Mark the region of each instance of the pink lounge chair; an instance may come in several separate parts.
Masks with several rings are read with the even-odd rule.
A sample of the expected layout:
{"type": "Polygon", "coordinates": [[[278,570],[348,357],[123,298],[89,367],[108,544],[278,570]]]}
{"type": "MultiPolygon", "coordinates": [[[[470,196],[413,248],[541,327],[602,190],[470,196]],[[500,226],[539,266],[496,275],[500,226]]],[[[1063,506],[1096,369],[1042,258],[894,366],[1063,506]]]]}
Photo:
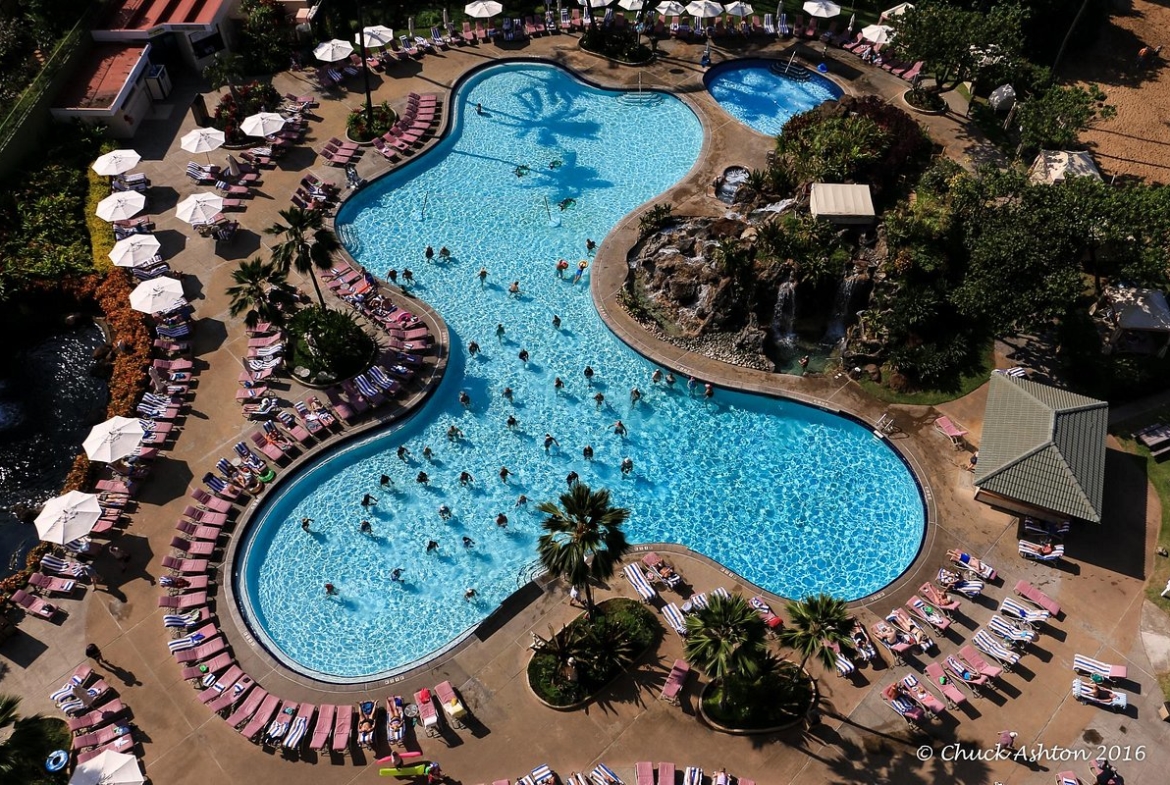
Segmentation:
{"type": "Polygon", "coordinates": [[[354,711],[353,705],[337,705],[332,734],[331,751],[342,755],[351,747],[354,711]]]}
{"type": "Polygon", "coordinates": [[[263,433],[257,432],[253,432],[250,436],[250,438],[256,448],[260,450],[267,458],[274,462],[279,462],[284,461],[287,457],[286,453],[279,445],[268,439],[263,433]]]}
{"type": "Polygon", "coordinates": [[[110,751],[126,753],[134,747],[135,742],[132,733],[126,733],[107,744],[82,752],[77,755],[77,762],[80,764],[95,758],[105,752],[110,751]]]}
{"type": "Polygon", "coordinates": [[[319,752],[324,752],[328,746],[337,709],[334,704],[324,704],[319,707],[311,738],[309,744],[310,749],[319,752]]]}
{"type": "Polygon", "coordinates": [[[929,714],[937,716],[946,710],[946,706],[924,685],[912,673],[901,678],[905,693],[913,699],[929,714]]]}
{"type": "Polygon", "coordinates": [[[221,529],[217,527],[198,524],[190,521],[180,520],[176,526],[176,530],[193,539],[206,541],[214,543],[218,540],[222,533],[221,529]]]}
{"type": "Polygon", "coordinates": [[[215,497],[202,489],[195,488],[191,490],[189,497],[202,507],[213,513],[220,513],[227,514],[231,513],[234,509],[233,505],[226,500],[215,497]]]}
{"type": "Polygon", "coordinates": [[[654,772],[652,763],[648,761],[636,762],[635,772],[636,778],[636,785],[655,785],[654,780],[654,772]]]}
{"type": "Polygon", "coordinates": [[[1042,609],[1047,611],[1054,617],[1058,616],[1060,612],[1060,605],[1039,589],[1026,580],[1019,580],[1015,586],[1015,593],[1042,609]]]}
{"type": "Polygon", "coordinates": [[[925,673],[930,682],[939,689],[950,708],[954,709],[966,702],[966,697],[954,684],[951,679],[947,677],[941,664],[937,662],[930,662],[925,665],[925,673]]]}
{"type": "MultiPolygon", "coordinates": [[[[218,676],[198,693],[199,700],[205,704],[210,703],[230,691],[244,675],[241,667],[237,664],[232,664],[224,673],[218,676]]],[[[194,669],[198,672],[198,665],[194,669]]],[[[192,669],[184,669],[185,672],[192,669]]],[[[208,665],[210,669],[210,661],[208,665]]]]}
{"type": "Polygon", "coordinates": [[[959,653],[963,659],[977,670],[980,674],[992,679],[999,677],[1003,671],[1001,667],[988,663],[979,651],[970,645],[965,645],[960,648],[959,653]]]}
{"type": "Polygon", "coordinates": [[[660,762],[658,768],[658,781],[659,785],[674,785],[676,774],[675,765],[671,762],[660,762]]]}
{"type": "Polygon", "coordinates": [[[197,647],[176,652],[174,656],[178,663],[197,663],[205,660],[223,651],[226,647],[226,641],[217,635],[217,636],[197,647]]]}
{"type": "Polygon", "coordinates": [[[65,579],[46,576],[38,572],[34,572],[29,577],[29,583],[40,590],[48,592],[54,592],[68,595],[73,593],[76,586],[76,581],[72,579],[65,579]]]}
{"type": "Polygon", "coordinates": [[[939,416],[934,423],[935,428],[941,433],[949,438],[956,449],[962,448],[964,442],[963,437],[969,432],[955,425],[948,416],[939,416]]]}
{"type": "Polygon", "coordinates": [[[74,733],[91,731],[117,718],[126,711],[126,707],[120,699],[114,699],[105,705],[79,717],[67,720],[70,731],[74,733]]]}
{"type": "Polygon", "coordinates": [[[302,703],[298,709],[295,716],[292,720],[287,731],[284,736],[283,746],[286,751],[293,752],[299,751],[307,735],[309,726],[318,707],[310,703],[302,703]]]}
{"type": "Polygon", "coordinates": [[[416,704],[419,709],[419,721],[428,737],[439,737],[439,721],[438,714],[429,690],[424,690],[414,694],[416,704]]]}
{"type": "Polygon", "coordinates": [[[178,610],[204,606],[207,602],[207,592],[196,592],[175,596],[166,596],[158,598],[158,607],[178,610]]]}
{"type": "Polygon", "coordinates": [[[210,562],[206,559],[188,559],[178,558],[171,556],[165,556],[162,560],[162,566],[186,575],[206,573],[210,562]]]}
{"type": "Polygon", "coordinates": [[[72,740],[72,747],[76,752],[91,747],[103,746],[123,736],[131,735],[131,726],[120,724],[102,728],[92,732],[76,736],[72,740]]]}
{"type": "Polygon", "coordinates": [[[900,74],[901,78],[909,82],[914,82],[915,79],[918,78],[924,65],[924,61],[918,61],[907,70],[900,74]]]}
{"type": "Polygon", "coordinates": [[[924,598],[938,609],[946,613],[956,610],[960,607],[961,601],[956,598],[950,598],[948,594],[932,583],[928,582],[919,587],[919,592],[924,598]]]}
{"type": "Polygon", "coordinates": [[[187,505],[182,514],[186,517],[195,522],[208,525],[219,526],[227,522],[228,514],[221,512],[215,512],[201,509],[187,505]]]}
{"type": "Polygon", "coordinates": [[[57,610],[55,606],[41,599],[29,594],[22,589],[18,589],[11,596],[11,600],[20,606],[30,613],[44,619],[52,621],[55,617],[57,610]]]}
{"type": "Polygon", "coordinates": [[[214,674],[233,665],[234,659],[230,653],[222,652],[206,662],[199,665],[195,665],[182,669],[181,676],[182,680],[199,679],[214,674]]]}
{"type": "Polygon", "coordinates": [[[661,692],[660,699],[675,705],[679,704],[679,696],[689,676],[689,664],[684,660],[678,658],[674,663],[661,692]]]}
{"type": "Polygon", "coordinates": [[[230,671],[223,680],[224,686],[221,691],[218,684],[213,686],[210,691],[216,694],[209,698],[201,695],[201,700],[208,704],[209,709],[216,714],[229,709],[246,697],[255,684],[254,680],[246,674],[236,674],[230,671]],[[234,677],[229,685],[227,675],[234,677]]]}
{"type": "Polygon", "coordinates": [[[216,549],[216,544],[213,542],[194,542],[181,537],[173,537],[170,543],[171,547],[189,556],[211,556],[216,549]]]}
{"type": "Polygon", "coordinates": [[[276,712],[280,700],[276,695],[266,694],[256,709],[255,713],[239,732],[247,739],[253,740],[268,724],[276,712]]]}

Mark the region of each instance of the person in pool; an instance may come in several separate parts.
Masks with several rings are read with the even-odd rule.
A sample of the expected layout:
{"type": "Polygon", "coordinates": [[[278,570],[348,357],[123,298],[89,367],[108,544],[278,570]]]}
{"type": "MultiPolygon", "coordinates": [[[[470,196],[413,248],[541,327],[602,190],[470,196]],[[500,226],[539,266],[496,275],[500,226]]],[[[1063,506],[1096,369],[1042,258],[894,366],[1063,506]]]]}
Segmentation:
{"type": "Polygon", "coordinates": [[[472,341],[467,344],[468,352],[470,356],[476,356],[480,351],[480,346],[476,341],[472,341]]]}
{"type": "Polygon", "coordinates": [[[444,504],[441,504],[438,509],[438,512],[442,520],[449,520],[452,516],[452,512],[448,505],[444,504]]]}
{"type": "Polygon", "coordinates": [[[403,575],[403,568],[397,567],[391,570],[390,577],[391,582],[403,582],[402,573],[403,575]]]}
{"type": "Polygon", "coordinates": [[[566,482],[568,487],[572,488],[579,480],[579,476],[577,472],[571,470],[566,477],[566,482]]]}
{"type": "Polygon", "coordinates": [[[462,539],[463,546],[466,548],[472,548],[475,544],[474,540],[468,536],[463,536],[462,539]]]}
{"type": "Polygon", "coordinates": [[[367,520],[362,520],[359,525],[359,531],[364,534],[372,534],[372,527],[371,523],[367,520]]]}
{"type": "Polygon", "coordinates": [[[588,266],[588,262],[581,260],[578,264],[578,266],[573,278],[573,283],[575,284],[579,282],[588,266]]]}
{"type": "Polygon", "coordinates": [[[563,279],[566,271],[567,271],[570,265],[568,261],[562,258],[557,261],[555,266],[557,277],[563,279]]]}
{"type": "Polygon", "coordinates": [[[583,374],[587,381],[590,386],[592,385],[592,381],[594,377],[595,373],[591,366],[587,365],[584,369],[583,374]]]}
{"type": "Polygon", "coordinates": [[[523,494],[520,494],[517,499],[515,503],[515,507],[526,507],[528,502],[527,496],[523,494]]]}
{"type": "Polygon", "coordinates": [[[554,314],[552,318],[552,325],[556,330],[560,330],[562,322],[559,315],[554,314]]]}
{"type": "Polygon", "coordinates": [[[634,464],[631,458],[625,456],[621,463],[621,471],[623,475],[629,475],[633,470],[634,464]]]}
{"type": "Polygon", "coordinates": [[[439,548],[439,544],[433,540],[429,540],[426,546],[426,553],[431,553],[437,551],[439,548]]]}
{"type": "Polygon", "coordinates": [[[501,480],[504,484],[508,484],[508,479],[511,474],[510,470],[506,466],[502,466],[498,473],[501,480]]]}
{"type": "Polygon", "coordinates": [[[466,471],[461,471],[459,478],[459,482],[461,486],[466,486],[474,483],[474,478],[470,473],[466,471]]]}
{"type": "Polygon", "coordinates": [[[583,455],[584,459],[588,461],[592,461],[594,456],[594,450],[591,445],[586,444],[583,449],[583,455]]]}
{"type": "Polygon", "coordinates": [[[408,462],[411,455],[409,449],[405,446],[399,446],[397,449],[397,455],[398,459],[404,462],[408,462]]]}
{"type": "Polygon", "coordinates": [[[515,416],[510,414],[506,420],[506,424],[509,429],[515,429],[518,425],[518,420],[515,416]]]}
{"type": "Polygon", "coordinates": [[[618,419],[613,426],[613,432],[617,435],[624,437],[627,435],[628,431],[626,427],[622,421],[618,419]]]}
{"type": "Polygon", "coordinates": [[[508,519],[505,513],[501,512],[497,515],[495,522],[497,526],[501,528],[506,528],[508,524],[508,519]]]}
{"type": "Polygon", "coordinates": [[[557,446],[559,449],[559,442],[551,434],[546,432],[544,435],[543,444],[546,453],[549,452],[552,446],[557,446]]]}
{"type": "Polygon", "coordinates": [[[554,380],[554,390],[558,395],[564,387],[564,382],[558,375],[554,380]]]}
{"type": "Polygon", "coordinates": [[[416,476],[416,482],[420,484],[429,485],[429,478],[428,474],[424,471],[420,471],[416,476]]]}
{"type": "Polygon", "coordinates": [[[480,283],[481,287],[485,286],[486,280],[488,276],[488,271],[485,267],[481,267],[477,275],[480,283]]]}

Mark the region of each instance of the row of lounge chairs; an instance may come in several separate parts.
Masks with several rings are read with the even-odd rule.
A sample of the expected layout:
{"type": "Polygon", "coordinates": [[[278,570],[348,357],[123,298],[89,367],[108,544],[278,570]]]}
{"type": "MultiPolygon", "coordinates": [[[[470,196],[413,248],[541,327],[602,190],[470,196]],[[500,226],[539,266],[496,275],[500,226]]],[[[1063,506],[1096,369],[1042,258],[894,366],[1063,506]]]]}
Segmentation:
{"type": "Polygon", "coordinates": [[[898,76],[908,82],[914,83],[920,76],[926,62],[920,60],[913,63],[899,61],[892,58],[886,58],[883,53],[884,44],[875,44],[865,40],[863,34],[859,33],[853,40],[848,40],[847,36],[834,38],[833,43],[856,54],[866,62],[898,76]]]}
{"type": "Polygon", "coordinates": [[[128,717],[129,709],[117,696],[116,692],[101,678],[95,678],[96,674],[89,665],[83,663],[74,671],[66,682],[49,696],[66,718],[71,735],[71,747],[78,764],[84,763],[109,750],[128,754],[137,744],[128,717]]]}
{"type": "Polygon", "coordinates": [[[399,153],[407,154],[413,152],[414,148],[423,144],[425,139],[432,133],[437,121],[438,109],[438,96],[430,93],[426,94],[411,93],[397,123],[387,133],[373,141],[373,146],[383,157],[392,162],[397,161],[399,153]]]}

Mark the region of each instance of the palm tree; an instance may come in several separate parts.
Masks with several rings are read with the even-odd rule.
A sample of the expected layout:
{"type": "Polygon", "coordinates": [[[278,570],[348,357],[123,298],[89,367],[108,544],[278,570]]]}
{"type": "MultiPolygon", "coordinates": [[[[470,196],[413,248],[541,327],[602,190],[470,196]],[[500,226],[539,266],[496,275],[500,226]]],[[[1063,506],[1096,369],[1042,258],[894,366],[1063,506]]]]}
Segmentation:
{"type": "Polygon", "coordinates": [[[10,695],[0,695],[0,750],[0,782],[34,782],[44,775],[44,764],[49,754],[59,746],[61,740],[55,738],[54,725],[57,721],[39,714],[23,717],[18,714],[20,698],[10,695]]]}
{"type": "Polygon", "coordinates": [[[226,85],[234,99],[238,97],[236,90],[235,83],[241,79],[243,70],[243,58],[236,54],[225,51],[215,54],[214,61],[204,69],[203,75],[210,83],[213,90],[217,90],[226,85]]]}
{"type": "Polygon", "coordinates": [[[684,656],[691,665],[701,670],[719,686],[720,708],[726,708],[727,690],[723,688],[729,679],[758,677],[768,670],[771,658],[767,648],[765,624],[755,609],[739,594],[711,596],[706,607],[687,617],[684,656]]]}
{"type": "Polygon", "coordinates": [[[595,611],[590,580],[605,581],[613,576],[618,562],[626,555],[630,546],[621,527],[630,515],[626,508],[611,507],[609,490],[592,491],[585,483],[578,483],[559,497],[560,507],[552,502],[542,502],[537,509],[548,516],[541,524],[546,533],[539,538],[538,553],[543,566],[552,574],[562,578],[584,593],[587,612],[591,619],[595,611]]]}
{"type": "Polygon", "coordinates": [[[279,269],[274,262],[267,262],[257,258],[241,262],[238,268],[231,275],[235,284],[226,290],[226,294],[231,298],[230,313],[234,318],[245,312],[245,325],[251,328],[262,322],[270,322],[281,327],[287,322],[285,309],[291,307],[295,302],[294,290],[287,284],[286,274],[279,269]]]}
{"type": "Polygon", "coordinates": [[[829,671],[836,667],[836,654],[834,644],[844,653],[851,653],[854,647],[851,632],[854,625],[845,601],[823,593],[816,596],[810,596],[798,602],[788,602],[786,608],[790,623],[780,632],[780,641],[800,654],[800,669],[795,673],[797,679],[808,660],[815,658],[829,671]]]}
{"type": "Polygon", "coordinates": [[[293,268],[310,278],[323,309],[326,305],[313,268],[328,269],[332,264],[332,255],[340,248],[340,244],[333,232],[323,226],[323,216],[320,211],[292,207],[278,212],[285,224],[276,223],[264,232],[284,239],[273,249],[272,256],[279,270],[286,274],[293,268]]]}

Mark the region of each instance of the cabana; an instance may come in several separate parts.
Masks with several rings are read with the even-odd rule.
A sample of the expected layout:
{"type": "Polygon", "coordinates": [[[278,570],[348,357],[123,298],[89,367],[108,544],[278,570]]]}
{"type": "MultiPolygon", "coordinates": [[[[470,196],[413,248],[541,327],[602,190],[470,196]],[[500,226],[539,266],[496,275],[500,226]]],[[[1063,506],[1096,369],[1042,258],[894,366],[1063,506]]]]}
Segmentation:
{"type": "Polygon", "coordinates": [[[1090,153],[1082,151],[1055,151],[1041,150],[1029,170],[1029,180],[1035,184],[1058,184],[1072,177],[1092,177],[1098,180],[1102,180],[1100,173],[1090,153]]]}
{"type": "Polygon", "coordinates": [[[876,218],[869,184],[839,184],[813,183],[811,187],[810,204],[810,212],[815,217],[823,218],[835,224],[863,225],[872,224],[876,218]]]}
{"type": "Polygon", "coordinates": [[[1102,348],[1103,353],[1155,354],[1160,358],[1165,357],[1170,343],[1170,307],[1162,291],[1146,289],[1109,287],[1105,291],[1103,304],[1105,308],[1098,307],[1095,313],[1106,326],[1105,342],[1102,348]]]}

